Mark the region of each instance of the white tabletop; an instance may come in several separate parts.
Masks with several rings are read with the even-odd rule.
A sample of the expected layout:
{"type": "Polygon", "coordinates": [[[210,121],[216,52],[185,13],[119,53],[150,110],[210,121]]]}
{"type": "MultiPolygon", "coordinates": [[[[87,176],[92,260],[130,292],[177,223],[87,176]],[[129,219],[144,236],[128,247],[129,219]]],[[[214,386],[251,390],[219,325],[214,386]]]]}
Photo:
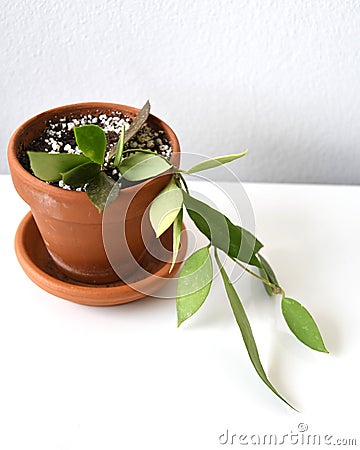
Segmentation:
{"type": "MultiPolygon", "coordinates": [[[[248,447],[266,434],[276,434],[279,441],[284,434],[298,433],[298,426],[309,429],[303,435],[321,435],[322,447],[327,448],[326,439],[333,445],[337,439],[355,439],[360,446],[359,401],[360,282],[359,277],[360,231],[360,187],[262,184],[244,184],[256,217],[256,234],[265,245],[263,253],[271,263],[288,295],[302,302],[314,314],[331,355],[317,353],[302,345],[290,334],[280,314],[278,298],[269,299],[260,283],[246,275],[236,285],[250,318],[265,369],[273,383],[302,413],[294,412],[273,395],[259,379],[250,363],[219,278],[215,279],[211,293],[201,311],[177,330],[174,299],[149,298],[125,305],[100,308],[81,306],[52,296],[34,285],[21,270],[14,253],[13,240],[17,226],[28,209],[15,193],[9,175],[0,178],[2,209],[0,241],[1,254],[0,269],[2,284],[0,324],[0,448],[5,450],[22,449],[50,450],[189,449],[238,448],[242,446],[236,438],[233,445],[218,438],[223,434],[247,435],[248,447]]],[[[237,184],[220,183],[237,205],[240,196],[237,184]]],[[[196,191],[209,193],[205,184],[192,184],[196,191]]],[[[167,286],[161,295],[174,296],[167,286]]],[[[290,441],[281,448],[294,448],[290,441]]],[[[228,204],[221,201],[224,213],[228,204]]]]}

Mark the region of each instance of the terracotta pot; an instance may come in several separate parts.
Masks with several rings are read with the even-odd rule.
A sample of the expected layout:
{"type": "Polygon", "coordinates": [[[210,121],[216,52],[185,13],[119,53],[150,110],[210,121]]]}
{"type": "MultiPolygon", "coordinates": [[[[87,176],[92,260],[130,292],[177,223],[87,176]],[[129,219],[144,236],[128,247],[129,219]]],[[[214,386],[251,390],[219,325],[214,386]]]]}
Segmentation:
{"type": "MultiPolygon", "coordinates": [[[[64,116],[76,116],[84,113],[95,115],[102,113],[109,114],[114,111],[120,111],[131,117],[135,116],[139,110],[131,107],[109,103],[82,103],[56,108],[42,113],[32,118],[19,127],[12,136],[8,148],[8,158],[11,176],[17,192],[30,207],[34,218],[47,249],[57,267],[67,275],[76,280],[87,283],[101,284],[114,282],[119,279],[109,262],[104,246],[102,235],[102,227],[103,213],[99,213],[83,192],[69,191],[50,185],[38,179],[25,170],[19,161],[19,155],[32,140],[40,136],[48,121],[55,120],[64,116]]],[[[125,277],[136,270],[137,265],[155,236],[150,224],[147,208],[154,198],[169,183],[171,172],[161,176],[121,190],[119,197],[110,207],[112,211],[106,213],[107,242],[111,236],[120,250],[116,257],[116,267],[121,266],[121,274],[125,277]]],[[[179,165],[180,147],[176,136],[169,126],[151,114],[148,121],[154,129],[163,130],[172,147],[171,163],[179,165]]]]}

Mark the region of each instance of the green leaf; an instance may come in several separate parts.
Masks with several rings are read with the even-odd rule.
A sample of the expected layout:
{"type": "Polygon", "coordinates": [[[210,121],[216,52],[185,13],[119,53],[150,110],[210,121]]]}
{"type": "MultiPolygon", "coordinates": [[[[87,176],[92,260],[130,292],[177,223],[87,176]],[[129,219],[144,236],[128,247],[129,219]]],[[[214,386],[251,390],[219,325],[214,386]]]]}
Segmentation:
{"type": "Polygon", "coordinates": [[[78,187],[83,186],[88,183],[100,172],[101,168],[99,164],[92,162],[88,162],[72,169],[62,174],[62,178],[64,183],[72,187],[78,187]]]}
{"type": "Polygon", "coordinates": [[[205,170],[206,170],[217,167],[224,164],[231,162],[244,156],[248,153],[248,150],[245,150],[244,152],[237,154],[226,155],[213,158],[207,160],[199,163],[190,168],[186,173],[191,174],[205,170]]]}
{"type": "Polygon", "coordinates": [[[292,332],[299,340],[312,349],[322,352],[328,353],[319,330],[313,318],[303,305],[293,299],[287,297],[283,297],[282,302],[282,313],[288,326],[292,332]]]}
{"type": "Polygon", "coordinates": [[[114,166],[119,167],[122,157],[124,146],[125,140],[124,142],[125,134],[125,127],[123,124],[120,137],[116,146],[116,151],[114,163],[114,166]]]}
{"type": "Polygon", "coordinates": [[[52,182],[58,181],[62,179],[62,173],[66,172],[89,161],[89,159],[82,155],[69,154],[65,153],[57,154],[51,154],[43,152],[37,152],[29,151],[27,152],[30,162],[30,166],[35,176],[43,181],[52,182]]]}
{"type": "Polygon", "coordinates": [[[119,184],[115,182],[112,178],[108,176],[102,171],[88,184],[86,189],[86,193],[91,202],[95,205],[99,212],[103,211],[105,207],[116,199],[119,193],[119,184]]]}
{"type": "Polygon", "coordinates": [[[106,136],[104,130],[98,126],[90,124],[78,127],[74,127],[74,132],[77,145],[82,152],[86,156],[94,162],[100,164],[104,164],[104,159],[106,148],[106,136]]]}
{"type": "Polygon", "coordinates": [[[206,204],[196,199],[183,191],[184,203],[191,218],[200,231],[208,238],[215,247],[222,250],[230,256],[255,266],[261,268],[261,264],[257,259],[255,255],[262,248],[262,244],[248,231],[239,226],[234,225],[229,219],[218,211],[212,208],[206,204]]]}
{"type": "MultiPolygon", "coordinates": [[[[258,254],[257,256],[262,266],[259,270],[262,277],[266,279],[271,283],[279,287],[279,284],[276,277],[274,272],[269,264],[262,255],[258,254]]],[[[265,289],[269,296],[276,295],[280,292],[277,291],[273,288],[265,283],[263,283],[265,289]]]]}
{"type": "Polygon", "coordinates": [[[293,409],[296,409],[281,396],[269,380],[261,363],[258,351],[249,321],[244,308],[238,295],[225,270],[222,266],[217,254],[215,252],[215,257],[218,264],[225,288],[232,310],[240,330],[250,359],[257,373],[263,382],[269,387],[271,391],[293,409]]]}
{"type": "Polygon", "coordinates": [[[150,104],[148,99],[147,101],[136,116],[135,117],[132,122],[125,134],[125,143],[129,141],[141,128],[147,120],[149,116],[150,112],[150,104]]]}
{"type": "Polygon", "coordinates": [[[180,272],[178,281],[176,302],[178,322],[178,326],[194,314],[202,305],[207,297],[211,287],[213,274],[211,256],[210,257],[209,247],[205,247],[198,250],[189,257],[185,262],[180,272]]]}
{"type": "Polygon", "coordinates": [[[141,153],[137,153],[124,159],[120,165],[119,169],[121,173],[124,178],[130,181],[140,181],[145,180],[149,178],[155,177],[168,170],[171,166],[171,164],[165,160],[165,159],[154,153],[153,154],[141,153]]]}
{"type": "Polygon", "coordinates": [[[176,184],[173,177],[170,182],[158,195],[153,201],[150,207],[150,221],[158,239],[173,223],[183,205],[183,200],[182,191],[176,184]]]}
{"type": "Polygon", "coordinates": [[[169,270],[169,273],[171,273],[173,269],[176,262],[180,245],[181,236],[183,219],[183,209],[181,209],[178,214],[173,224],[173,247],[172,262],[171,266],[169,270]]]}
{"type": "MultiPolygon", "coordinates": [[[[127,131],[125,133],[124,140],[124,144],[126,144],[141,128],[147,120],[149,116],[150,112],[150,104],[148,100],[147,101],[137,115],[136,115],[127,131]]],[[[109,160],[115,156],[116,150],[117,149],[113,149],[113,150],[109,152],[109,160]]]]}

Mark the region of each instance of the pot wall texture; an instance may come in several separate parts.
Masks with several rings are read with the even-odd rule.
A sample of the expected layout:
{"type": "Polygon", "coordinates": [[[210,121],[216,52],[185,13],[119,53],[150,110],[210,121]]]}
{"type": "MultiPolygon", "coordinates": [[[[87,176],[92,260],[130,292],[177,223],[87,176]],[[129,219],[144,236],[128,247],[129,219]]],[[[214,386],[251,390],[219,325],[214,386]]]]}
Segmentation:
{"type": "MultiPolygon", "coordinates": [[[[250,155],[231,166],[242,180],[255,181],[341,183],[360,184],[360,63],[359,58],[360,2],[356,0],[201,0],[156,0],[76,0],[1,0],[0,17],[1,40],[0,49],[0,95],[2,106],[0,133],[0,173],[7,173],[6,152],[7,142],[13,130],[26,119],[44,110],[64,104],[85,101],[108,101],[140,107],[148,97],[152,103],[152,112],[170,124],[178,136],[183,151],[211,156],[250,149],[250,155]]],[[[214,173],[215,179],[232,179],[232,175],[224,169],[214,173]]]]}

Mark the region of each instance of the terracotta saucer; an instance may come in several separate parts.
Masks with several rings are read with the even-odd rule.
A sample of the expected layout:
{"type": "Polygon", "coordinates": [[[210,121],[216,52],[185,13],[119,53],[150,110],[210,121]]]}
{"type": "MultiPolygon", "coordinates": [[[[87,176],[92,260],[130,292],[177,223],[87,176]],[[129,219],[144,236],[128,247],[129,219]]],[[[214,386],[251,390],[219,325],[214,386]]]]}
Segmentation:
{"type": "MultiPolygon", "coordinates": [[[[47,292],[64,299],[81,304],[92,306],[105,306],[126,303],[142,298],[159,290],[168,280],[176,275],[185,256],[187,245],[187,234],[182,232],[181,244],[176,264],[169,275],[170,261],[160,261],[148,253],[144,257],[140,263],[144,271],[140,275],[135,273],[127,284],[121,281],[104,285],[93,285],[81,283],[73,280],[61,272],[54,264],[46,249],[36,224],[30,211],[24,218],[18,227],[15,238],[15,249],[17,257],[24,271],[32,281],[47,292]]],[[[160,243],[166,248],[171,250],[172,240],[172,233],[164,233],[160,243]]]]}

